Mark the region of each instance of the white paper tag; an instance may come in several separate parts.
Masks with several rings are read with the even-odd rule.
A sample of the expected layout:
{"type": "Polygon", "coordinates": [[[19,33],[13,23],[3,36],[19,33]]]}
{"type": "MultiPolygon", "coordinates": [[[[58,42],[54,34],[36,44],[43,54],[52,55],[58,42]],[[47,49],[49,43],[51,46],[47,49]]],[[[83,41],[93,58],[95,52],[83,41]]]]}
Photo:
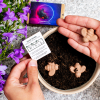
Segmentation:
{"type": "Polygon", "coordinates": [[[50,50],[42,35],[41,32],[39,32],[37,33],[23,41],[23,43],[25,47],[32,59],[37,60],[38,60],[50,53],[52,52],[50,50]]]}

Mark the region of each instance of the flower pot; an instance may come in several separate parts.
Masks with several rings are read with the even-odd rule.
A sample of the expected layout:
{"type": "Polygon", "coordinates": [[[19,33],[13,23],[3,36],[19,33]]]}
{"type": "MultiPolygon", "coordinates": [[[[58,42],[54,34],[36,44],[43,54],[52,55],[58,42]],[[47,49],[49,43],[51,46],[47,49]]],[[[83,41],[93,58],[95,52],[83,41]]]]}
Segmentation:
{"type": "MultiPolygon", "coordinates": [[[[40,72],[38,76],[38,77],[40,81],[45,87],[54,92],[62,94],[72,94],[80,92],[86,89],[95,81],[99,74],[100,70],[100,66],[97,62],[96,64],[96,67],[94,72],[92,76],[89,80],[90,81],[88,81],[84,84],[76,88],[71,89],[67,90],[64,90],[58,89],[52,86],[44,80],[42,76],[41,77],[40,72]]],[[[43,36],[45,39],[50,35],[57,31],[58,28],[54,28],[44,34],[43,36]]]]}

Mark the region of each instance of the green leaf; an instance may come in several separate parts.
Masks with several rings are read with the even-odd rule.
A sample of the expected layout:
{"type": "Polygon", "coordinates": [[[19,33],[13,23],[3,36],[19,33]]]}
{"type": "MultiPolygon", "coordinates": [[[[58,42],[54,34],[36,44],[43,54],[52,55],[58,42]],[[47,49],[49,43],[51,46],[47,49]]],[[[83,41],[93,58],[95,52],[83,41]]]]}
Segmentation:
{"type": "Polygon", "coordinates": [[[7,8],[11,8],[11,4],[7,4],[7,8]]]}
{"type": "Polygon", "coordinates": [[[5,40],[0,37],[0,43],[4,42],[5,40]]]}
{"type": "Polygon", "coordinates": [[[0,29],[3,30],[4,30],[4,26],[0,26],[0,29]]]}
{"type": "Polygon", "coordinates": [[[22,34],[18,34],[19,38],[22,34]]]}
{"type": "Polygon", "coordinates": [[[14,12],[17,13],[18,11],[16,8],[14,12]]]}
{"type": "Polygon", "coordinates": [[[0,21],[2,21],[4,16],[3,17],[3,13],[0,13],[0,21]]]}

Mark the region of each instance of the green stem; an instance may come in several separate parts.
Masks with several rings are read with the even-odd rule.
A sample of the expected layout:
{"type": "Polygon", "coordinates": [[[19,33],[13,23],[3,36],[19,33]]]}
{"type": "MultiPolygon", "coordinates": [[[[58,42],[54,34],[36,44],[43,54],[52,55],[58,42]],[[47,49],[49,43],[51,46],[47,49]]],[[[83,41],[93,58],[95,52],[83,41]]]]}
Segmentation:
{"type": "Polygon", "coordinates": [[[21,0],[21,4],[23,5],[23,0],[21,0]]]}
{"type": "Polygon", "coordinates": [[[19,9],[19,0],[18,0],[17,6],[19,9]]]}
{"type": "Polygon", "coordinates": [[[16,21],[14,21],[13,24],[13,29],[16,25],[16,21]]]}
{"type": "Polygon", "coordinates": [[[7,19],[7,29],[9,26],[9,21],[7,19]]]}
{"type": "Polygon", "coordinates": [[[5,32],[8,32],[9,28],[9,21],[7,20],[5,25],[6,29],[5,27],[5,32]]]}
{"type": "Polygon", "coordinates": [[[0,56],[1,59],[7,58],[5,56],[7,52],[8,47],[10,44],[11,43],[7,43],[7,47],[6,45],[5,49],[0,56]]]}
{"type": "Polygon", "coordinates": [[[0,59],[0,61],[10,59],[6,57],[7,58],[0,59]]]}
{"type": "Polygon", "coordinates": [[[4,58],[8,48],[9,44],[8,44],[5,50],[3,57],[4,58]]]}

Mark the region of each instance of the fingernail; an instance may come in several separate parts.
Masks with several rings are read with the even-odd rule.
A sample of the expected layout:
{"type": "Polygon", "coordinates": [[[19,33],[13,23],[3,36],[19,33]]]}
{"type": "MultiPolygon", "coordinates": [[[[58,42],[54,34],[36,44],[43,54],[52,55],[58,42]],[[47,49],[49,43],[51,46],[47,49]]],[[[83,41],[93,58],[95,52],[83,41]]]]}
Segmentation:
{"type": "Polygon", "coordinates": [[[36,67],[37,67],[37,61],[33,60],[32,59],[29,63],[29,66],[36,67]]]}

